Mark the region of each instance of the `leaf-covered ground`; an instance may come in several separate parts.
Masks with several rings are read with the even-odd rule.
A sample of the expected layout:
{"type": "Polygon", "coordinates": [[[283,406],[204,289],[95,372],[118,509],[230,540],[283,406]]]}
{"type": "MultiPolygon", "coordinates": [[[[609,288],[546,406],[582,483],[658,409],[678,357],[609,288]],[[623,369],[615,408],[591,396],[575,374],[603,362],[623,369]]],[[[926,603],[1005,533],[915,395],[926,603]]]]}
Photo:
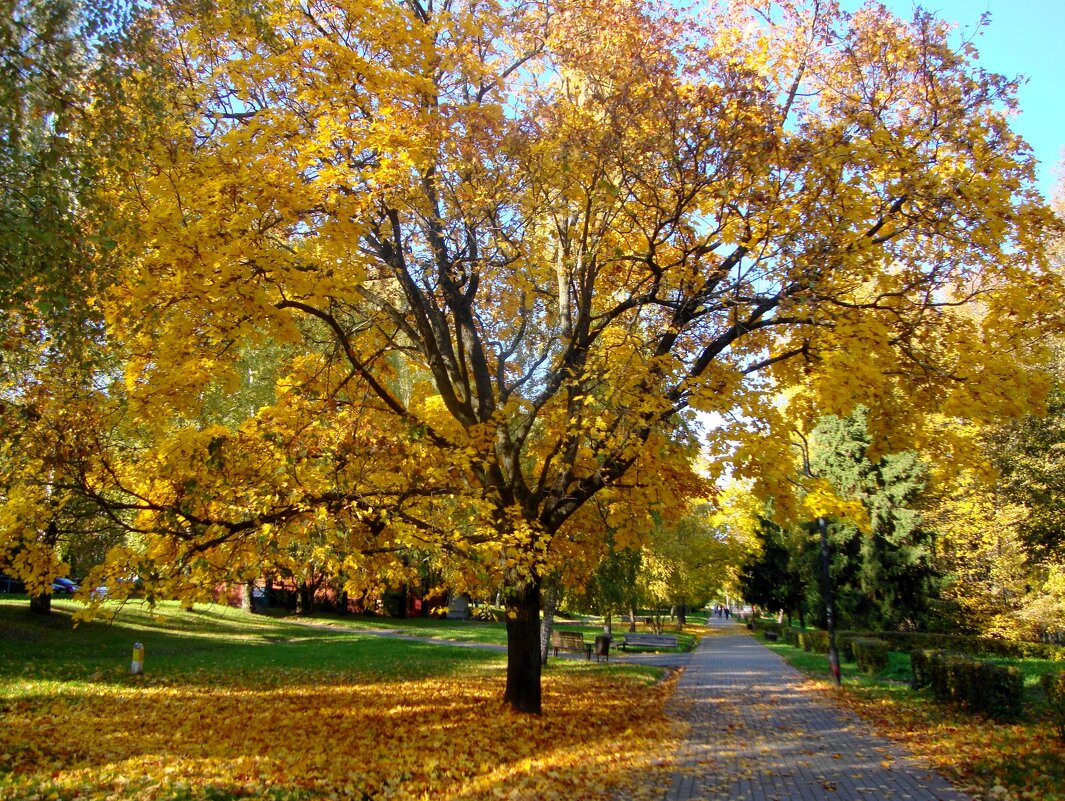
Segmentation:
{"type": "MultiPolygon", "coordinates": [[[[181,639],[194,660],[165,667],[148,650],[146,677],[126,676],[127,663],[79,670],[85,659],[64,659],[62,637],[69,637],[73,654],[94,634],[51,626],[42,633],[0,608],[0,634],[21,636],[16,651],[22,664],[0,667],[0,799],[320,799],[605,799],[622,791],[634,798],[661,792],[659,781],[631,787],[633,778],[666,771],[680,731],[663,717],[662,707],[672,685],[645,672],[585,663],[560,662],[544,676],[545,714],[541,717],[519,716],[502,708],[503,661],[494,651],[468,655],[459,672],[432,667],[448,665],[447,650],[415,643],[354,640],[324,632],[316,648],[278,624],[267,642],[236,642],[204,621],[209,637],[186,631],[181,639]],[[361,670],[359,654],[393,648],[390,666],[361,670]],[[26,655],[43,647],[52,650],[38,659],[26,655]],[[252,661],[239,658],[253,648],[252,661]]],[[[128,641],[132,633],[117,626],[96,631],[105,651],[111,639],[128,641]]],[[[173,640],[154,648],[181,648],[173,640]]]]}
{"type": "Polygon", "coordinates": [[[997,723],[950,705],[937,704],[927,692],[915,693],[897,677],[887,681],[874,681],[858,678],[854,665],[844,665],[846,677],[842,693],[828,689],[826,659],[780,644],[771,644],[773,648],[799,667],[815,675],[809,686],[829,693],[870,722],[879,733],[901,742],[917,754],[922,755],[956,786],[966,791],[977,801],[1065,801],[1065,742],[1058,738],[1040,706],[1029,698],[1023,719],[1014,723],[997,723]]]}
{"type": "Polygon", "coordinates": [[[894,692],[850,686],[845,701],[884,733],[904,743],[915,752],[924,755],[945,776],[976,799],[986,798],[990,801],[1065,801],[1065,744],[1046,722],[1030,719],[1011,724],[995,723],[952,707],[939,705],[923,697],[913,697],[908,691],[894,692]]]}

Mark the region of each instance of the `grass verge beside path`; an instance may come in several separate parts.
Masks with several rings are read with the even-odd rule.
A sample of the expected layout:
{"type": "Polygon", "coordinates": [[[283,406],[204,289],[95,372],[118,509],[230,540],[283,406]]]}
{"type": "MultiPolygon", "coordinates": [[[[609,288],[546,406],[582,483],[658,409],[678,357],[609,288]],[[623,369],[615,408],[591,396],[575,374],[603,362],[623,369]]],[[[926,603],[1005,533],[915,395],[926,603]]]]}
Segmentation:
{"type": "MultiPolygon", "coordinates": [[[[346,616],[313,616],[299,619],[306,623],[328,626],[338,630],[361,631],[387,631],[413,637],[424,637],[459,642],[472,642],[505,646],[507,641],[505,624],[501,622],[473,620],[450,620],[435,618],[402,618],[346,616]]],[[[700,636],[707,631],[704,620],[694,623],[690,623],[681,630],[667,629],[664,633],[678,636],[676,652],[692,651],[700,636]]],[[[555,628],[559,630],[581,632],[588,643],[604,632],[601,624],[556,619],[555,628]]],[[[615,642],[620,640],[629,625],[625,622],[617,622],[613,629],[615,642]]],[[[640,625],[640,631],[647,630],[646,626],[640,625]]],[[[667,652],[671,649],[658,649],[667,652]]]]}
{"type": "Polygon", "coordinates": [[[667,773],[680,734],[661,712],[673,681],[660,681],[661,671],[634,666],[554,659],[543,680],[544,716],[518,716],[501,706],[506,657],[498,652],[377,637],[353,629],[313,627],[217,607],[197,607],[191,614],[164,603],[154,615],[136,604],[125,607],[111,624],[98,622],[70,628],[71,603],[56,602],[56,615],[45,620],[30,614],[23,605],[0,601],[0,801],[34,798],[160,801],[259,799],[300,801],[332,797],[360,799],[608,799],[624,791],[639,799],[632,777],[667,773]],[[128,676],[133,641],[146,645],[145,676],[128,676]]]}
{"type": "MultiPolygon", "coordinates": [[[[807,674],[820,690],[827,692],[873,724],[878,733],[896,739],[927,758],[940,772],[979,801],[1065,801],[1065,743],[1056,737],[1053,727],[1045,720],[1038,703],[1028,704],[1025,719],[1009,724],[997,723],[934,700],[927,691],[915,692],[909,687],[909,655],[891,653],[891,662],[884,672],[871,678],[860,673],[855,664],[843,662],[844,685],[841,693],[835,693],[830,685],[827,658],[780,642],[764,642],[794,666],[807,674]]],[[[1033,687],[1044,667],[1042,660],[1022,661],[1016,663],[1025,673],[1027,687],[1033,687]]]]}

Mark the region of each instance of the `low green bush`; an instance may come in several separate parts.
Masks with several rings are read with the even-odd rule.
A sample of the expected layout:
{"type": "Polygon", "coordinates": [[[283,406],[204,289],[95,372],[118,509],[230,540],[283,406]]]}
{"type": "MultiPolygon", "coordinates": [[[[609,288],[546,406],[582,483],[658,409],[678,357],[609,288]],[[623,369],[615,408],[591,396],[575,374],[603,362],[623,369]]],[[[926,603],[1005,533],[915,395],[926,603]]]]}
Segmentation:
{"type": "Polygon", "coordinates": [[[837,648],[840,659],[848,661],[855,661],[854,640],[862,638],[863,635],[849,632],[837,633],[837,648]]]}
{"type": "Polygon", "coordinates": [[[1028,658],[1048,659],[1054,661],[1065,661],[1065,646],[964,635],[956,635],[919,632],[878,632],[875,636],[887,640],[892,650],[905,652],[919,649],[949,651],[976,656],[994,656],[1019,659],[1028,658]]]}
{"type": "Polygon", "coordinates": [[[910,652],[912,670],[913,674],[912,686],[915,690],[930,687],[932,682],[932,669],[931,660],[936,651],[929,649],[916,649],[910,652]]]}
{"type": "Polygon", "coordinates": [[[889,659],[889,647],[887,642],[881,639],[856,637],[847,639],[853,653],[853,657],[860,670],[870,675],[877,673],[887,667],[889,659]]]}
{"type": "Polygon", "coordinates": [[[1012,720],[1020,715],[1023,703],[1023,676],[1017,668],[1001,666],[975,659],[967,655],[953,652],[918,650],[911,653],[915,686],[930,686],[937,699],[961,704],[972,711],[984,713],[996,720],[1012,720]]]}
{"type": "Polygon", "coordinates": [[[1046,698],[1050,719],[1057,730],[1059,737],[1065,740],[1065,672],[1049,673],[1041,675],[1041,682],[1046,698]]]}
{"type": "Polygon", "coordinates": [[[806,630],[801,633],[800,643],[805,651],[820,654],[827,654],[829,640],[827,632],[819,630],[806,630]]]}
{"type": "Polygon", "coordinates": [[[1018,719],[1022,713],[1024,692],[1023,674],[1016,667],[997,665],[987,662],[979,662],[978,677],[974,684],[973,690],[976,694],[973,704],[974,708],[987,713],[993,719],[1006,721],[1018,719]]]}
{"type": "MultiPolygon", "coordinates": [[[[854,637],[871,637],[888,641],[889,650],[904,653],[916,650],[947,651],[975,656],[992,656],[1016,659],[1045,659],[1053,661],[1065,661],[1065,646],[962,635],[914,632],[837,630],[837,645],[841,658],[849,660],[855,658],[849,644],[854,637]]],[[[827,632],[792,628],[783,636],[786,642],[816,653],[827,653],[827,632]]]]}
{"type": "Polygon", "coordinates": [[[774,632],[778,634],[782,631],[783,626],[774,620],[763,618],[753,618],[754,627],[758,630],[774,632]]]}

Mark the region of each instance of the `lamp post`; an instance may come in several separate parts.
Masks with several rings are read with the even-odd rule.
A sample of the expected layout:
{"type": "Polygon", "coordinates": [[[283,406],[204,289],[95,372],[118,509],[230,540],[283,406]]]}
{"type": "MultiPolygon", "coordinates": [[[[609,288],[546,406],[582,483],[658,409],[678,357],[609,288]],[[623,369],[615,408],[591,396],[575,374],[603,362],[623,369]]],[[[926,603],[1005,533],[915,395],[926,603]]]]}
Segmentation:
{"type": "MultiPolygon", "coordinates": [[[[834,604],[830,567],[830,550],[827,532],[827,522],[824,516],[820,515],[817,520],[820,537],[820,551],[822,594],[825,606],[825,614],[828,637],[828,659],[833,682],[837,687],[841,687],[841,673],[835,633],[834,604]]],[[[815,478],[810,466],[808,441],[801,433],[796,432],[802,442],[794,443],[801,449],[803,460],[803,473],[808,478],[815,478]]]]}
{"type": "Polygon", "coordinates": [[[830,556],[827,532],[827,523],[824,516],[818,516],[818,525],[820,536],[821,563],[822,573],[822,591],[824,599],[826,614],[826,626],[828,634],[828,656],[830,669],[835,686],[841,686],[841,674],[835,634],[834,606],[830,567],[830,556]]]}

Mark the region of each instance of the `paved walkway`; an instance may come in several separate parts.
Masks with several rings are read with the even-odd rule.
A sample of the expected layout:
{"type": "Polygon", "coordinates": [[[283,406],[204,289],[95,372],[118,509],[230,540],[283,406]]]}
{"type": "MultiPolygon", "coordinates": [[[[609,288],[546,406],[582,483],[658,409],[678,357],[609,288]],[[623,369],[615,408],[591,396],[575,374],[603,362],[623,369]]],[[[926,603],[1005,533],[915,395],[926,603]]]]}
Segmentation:
{"type": "Polygon", "coordinates": [[[687,745],[678,756],[678,765],[663,801],[693,801],[697,799],[742,801],[966,801],[966,797],[898,745],[871,733],[866,723],[802,685],[804,677],[766,647],[730,623],[713,618],[710,625],[729,629],[703,638],[684,671],[668,711],[691,725],[687,745]]]}

